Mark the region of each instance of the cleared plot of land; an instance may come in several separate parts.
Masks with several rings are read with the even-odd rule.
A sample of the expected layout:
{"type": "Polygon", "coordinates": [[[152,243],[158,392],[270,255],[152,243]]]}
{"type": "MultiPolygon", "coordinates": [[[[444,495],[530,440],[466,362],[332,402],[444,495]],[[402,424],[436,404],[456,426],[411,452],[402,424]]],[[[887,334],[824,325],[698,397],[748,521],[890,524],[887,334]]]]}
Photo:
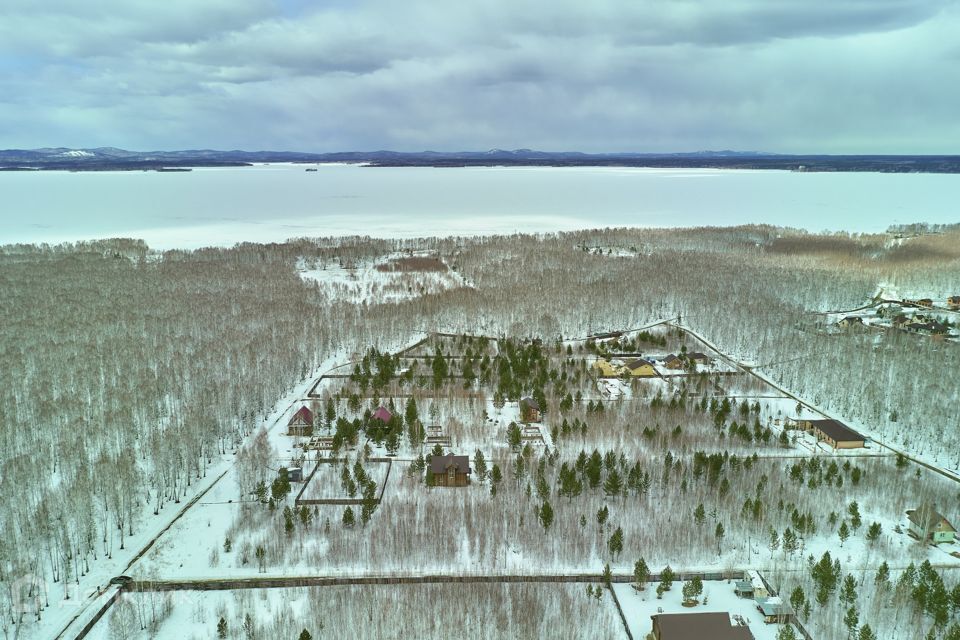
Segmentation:
{"type": "Polygon", "coordinates": [[[366,261],[345,266],[337,262],[312,262],[302,259],[297,263],[297,271],[303,280],[316,282],[322,291],[326,291],[331,299],[370,304],[408,300],[424,295],[435,294],[448,290],[468,286],[460,275],[435,258],[396,256],[392,255],[376,261],[366,261]]]}
{"type": "MultiPolygon", "coordinates": [[[[352,499],[359,499],[362,494],[361,479],[357,476],[354,461],[322,463],[316,465],[316,469],[300,496],[302,500],[352,499]],[[344,479],[345,469],[348,480],[344,479]],[[351,486],[354,490],[351,496],[350,490],[351,486]]],[[[389,466],[388,462],[366,462],[361,465],[364,477],[376,483],[377,487],[376,495],[380,495],[380,490],[386,479],[389,466]]]]}
{"type": "Polygon", "coordinates": [[[648,584],[645,590],[638,592],[631,584],[617,583],[613,585],[634,639],[645,638],[652,628],[651,616],[661,613],[669,614],[690,613],[723,612],[739,616],[748,627],[756,640],[775,640],[778,632],[785,625],[765,623],[752,598],[740,598],[734,592],[734,585],[729,581],[703,581],[703,591],[699,605],[685,608],[682,604],[682,581],[676,581],[672,589],[663,594],[663,598],[656,598],[656,583],[648,584]]]}
{"type": "Polygon", "coordinates": [[[229,592],[177,592],[166,594],[129,594],[113,608],[106,624],[99,624],[88,638],[99,640],[126,637],[135,640],[150,638],[192,640],[215,638],[221,617],[229,638],[297,638],[304,629],[316,638],[420,639],[460,637],[483,639],[516,638],[545,638],[587,640],[625,637],[624,628],[608,591],[598,600],[588,597],[582,584],[452,584],[424,585],[356,586],[287,589],[240,590],[229,592]],[[155,609],[158,613],[154,627],[139,632],[138,610],[146,614],[148,624],[155,609]],[[112,635],[111,627],[130,627],[129,636],[112,635]]]}

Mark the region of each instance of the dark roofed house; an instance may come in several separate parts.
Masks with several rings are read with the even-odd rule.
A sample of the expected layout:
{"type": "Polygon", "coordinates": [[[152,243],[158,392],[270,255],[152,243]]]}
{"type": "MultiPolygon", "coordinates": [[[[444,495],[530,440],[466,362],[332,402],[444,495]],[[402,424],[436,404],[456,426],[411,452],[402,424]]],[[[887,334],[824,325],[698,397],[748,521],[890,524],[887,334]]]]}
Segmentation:
{"type": "Polygon", "coordinates": [[[542,413],[538,402],[533,397],[525,397],[520,400],[519,405],[521,420],[523,422],[540,422],[542,418],[542,413]]]}
{"type": "Polygon", "coordinates": [[[740,625],[732,625],[729,613],[723,612],[702,613],[659,614],[651,616],[653,623],[653,635],[656,640],[754,640],[754,636],[748,627],[740,625]]]}
{"type": "Polygon", "coordinates": [[[948,328],[944,324],[937,321],[924,321],[926,322],[915,321],[906,325],[906,329],[919,333],[927,333],[937,335],[942,335],[948,333],[948,328]]]}
{"type": "Polygon", "coordinates": [[[631,376],[642,377],[655,377],[657,374],[653,363],[646,359],[642,358],[639,358],[626,363],[625,367],[629,372],[631,376]]]}
{"type": "Polygon", "coordinates": [[[377,419],[385,423],[389,422],[393,417],[390,411],[384,407],[380,406],[371,416],[373,419],[377,419]]]}
{"type": "Polygon", "coordinates": [[[663,358],[663,363],[665,367],[671,369],[675,369],[675,370],[684,368],[684,364],[683,360],[674,354],[670,354],[663,358]]]}
{"type": "Polygon", "coordinates": [[[434,486],[465,486],[469,484],[469,476],[472,472],[470,468],[469,460],[469,456],[456,456],[452,454],[448,454],[443,456],[432,456],[430,464],[430,473],[432,474],[434,486]]]}
{"type": "Polygon", "coordinates": [[[865,446],[865,439],[862,435],[836,420],[826,419],[822,420],[813,420],[797,421],[802,428],[812,431],[819,441],[825,441],[836,449],[861,448],[865,446]]]}
{"type": "Polygon", "coordinates": [[[929,540],[935,544],[944,543],[954,543],[956,530],[948,520],[938,512],[933,505],[925,504],[918,509],[907,511],[910,532],[919,539],[929,540]]]}
{"type": "Polygon", "coordinates": [[[860,327],[864,325],[862,318],[858,316],[846,316],[837,323],[839,327],[846,328],[850,328],[855,326],[860,327]]]}
{"type": "Polygon", "coordinates": [[[710,362],[710,357],[703,353],[697,352],[687,353],[688,360],[696,364],[704,365],[708,365],[710,362]]]}
{"type": "Polygon", "coordinates": [[[301,436],[308,436],[312,435],[314,422],[314,414],[308,407],[303,406],[293,415],[288,423],[288,435],[301,436]]]}

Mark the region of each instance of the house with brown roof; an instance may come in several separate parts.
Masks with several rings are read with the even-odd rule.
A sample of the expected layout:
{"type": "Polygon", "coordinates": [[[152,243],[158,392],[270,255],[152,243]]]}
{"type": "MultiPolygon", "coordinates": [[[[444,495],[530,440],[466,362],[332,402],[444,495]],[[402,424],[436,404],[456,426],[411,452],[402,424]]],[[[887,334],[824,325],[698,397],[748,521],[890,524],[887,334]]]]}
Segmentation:
{"type": "Polygon", "coordinates": [[[626,363],[625,367],[629,372],[631,376],[638,377],[656,377],[657,373],[652,362],[642,358],[639,358],[626,363]]]}
{"type": "Polygon", "coordinates": [[[747,626],[732,624],[729,613],[723,612],[660,614],[651,616],[653,624],[652,633],[655,640],[754,640],[754,636],[747,626]]]}
{"type": "Polygon", "coordinates": [[[670,354],[663,358],[663,363],[664,367],[674,370],[680,370],[684,369],[684,362],[681,358],[674,354],[670,354]]]}
{"type": "Polygon", "coordinates": [[[695,364],[702,365],[709,365],[711,360],[710,357],[703,353],[697,352],[692,352],[687,354],[687,359],[691,362],[695,364]]]}
{"type": "Polygon", "coordinates": [[[835,449],[863,448],[866,440],[864,436],[835,420],[826,419],[822,420],[798,420],[797,425],[802,429],[810,432],[820,441],[826,442],[835,449]]]}
{"type": "Polygon", "coordinates": [[[430,463],[430,472],[432,476],[434,486],[468,486],[471,472],[468,456],[458,456],[451,454],[441,456],[432,456],[430,463]]]}
{"type": "Polygon", "coordinates": [[[921,540],[929,540],[935,544],[944,543],[954,543],[956,530],[950,522],[935,509],[934,505],[925,504],[915,510],[907,510],[910,532],[921,540]]]}
{"type": "Polygon", "coordinates": [[[854,327],[862,327],[864,324],[862,318],[858,316],[846,316],[840,320],[837,324],[840,327],[846,329],[854,327]]]}
{"type": "Polygon", "coordinates": [[[523,422],[540,422],[542,418],[541,408],[536,400],[531,397],[525,397],[520,400],[519,405],[521,420],[523,422]]]}
{"type": "Polygon", "coordinates": [[[311,436],[313,431],[314,421],[314,414],[308,407],[303,406],[292,416],[288,423],[288,435],[299,436],[311,436]]]}

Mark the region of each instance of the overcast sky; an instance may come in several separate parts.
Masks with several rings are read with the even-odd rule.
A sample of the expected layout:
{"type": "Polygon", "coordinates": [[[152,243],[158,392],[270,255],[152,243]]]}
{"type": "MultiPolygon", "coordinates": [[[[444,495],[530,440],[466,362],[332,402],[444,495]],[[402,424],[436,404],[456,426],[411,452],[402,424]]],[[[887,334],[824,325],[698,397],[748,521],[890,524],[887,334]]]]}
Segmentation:
{"type": "Polygon", "coordinates": [[[0,0],[0,148],[116,146],[133,149],[229,148],[316,151],[393,149],[479,150],[497,147],[595,151],[682,151],[728,149],[802,153],[958,153],[960,137],[960,7],[948,0],[509,0],[333,0],[0,0]]]}

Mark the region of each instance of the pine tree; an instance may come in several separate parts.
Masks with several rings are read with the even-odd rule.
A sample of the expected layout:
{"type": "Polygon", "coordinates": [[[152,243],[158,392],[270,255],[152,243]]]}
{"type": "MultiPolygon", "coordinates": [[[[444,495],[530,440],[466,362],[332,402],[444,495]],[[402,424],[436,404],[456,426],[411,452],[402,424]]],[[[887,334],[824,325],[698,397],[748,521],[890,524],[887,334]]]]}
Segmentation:
{"type": "Polygon", "coordinates": [[[668,564],[661,572],[660,576],[661,578],[660,587],[664,591],[669,591],[675,578],[675,574],[671,567],[668,564]]]}
{"type": "Polygon", "coordinates": [[[875,583],[879,588],[884,589],[889,586],[890,574],[888,565],[885,560],[878,568],[875,578],[875,583]]]}
{"type": "Polygon", "coordinates": [[[549,501],[545,501],[539,511],[539,520],[545,530],[549,529],[554,519],[554,513],[549,501]]]}
{"type": "Polygon", "coordinates": [[[312,635],[305,629],[303,629],[298,638],[298,640],[312,640],[312,635]]]}
{"type": "MultiPolygon", "coordinates": [[[[858,640],[877,640],[876,636],[869,625],[870,624],[864,624],[860,629],[858,635],[858,640]]],[[[951,640],[948,636],[945,640],[951,640]]],[[[957,640],[960,640],[960,636],[959,635],[957,640]]]]}
{"type": "Polygon", "coordinates": [[[841,602],[848,606],[852,605],[856,600],[857,595],[856,592],[856,581],[851,574],[847,574],[843,582],[840,593],[840,598],[841,602]]]}
{"type": "Polygon", "coordinates": [[[847,610],[844,617],[844,623],[848,630],[851,638],[856,631],[859,622],[859,616],[855,606],[850,606],[847,610]]]}
{"type": "Polygon", "coordinates": [[[621,476],[615,468],[609,473],[604,485],[604,492],[609,497],[615,497],[621,494],[623,490],[623,482],[621,476]]]}
{"type": "Polygon", "coordinates": [[[616,559],[623,549],[624,538],[622,528],[618,526],[608,541],[608,548],[615,559],[616,559]]]}
{"type": "Polygon", "coordinates": [[[644,590],[650,574],[649,568],[643,557],[640,557],[635,564],[633,574],[635,584],[638,590],[644,590]]]}
{"type": "Polygon", "coordinates": [[[221,639],[226,639],[228,632],[228,628],[227,621],[221,616],[217,625],[217,637],[221,639]]]}
{"type": "Polygon", "coordinates": [[[485,482],[488,472],[486,461],[481,450],[477,449],[475,453],[475,458],[474,462],[477,474],[480,482],[485,482]]]}
{"type": "Polygon", "coordinates": [[[849,528],[845,520],[841,524],[838,530],[838,535],[840,539],[840,547],[842,548],[845,541],[849,538],[850,534],[849,528]]]}
{"type": "Polygon", "coordinates": [[[355,524],[355,516],[353,511],[351,507],[347,506],[345,510],[342,519],[342,525],[348,528],[352,528],[355,524]]]}
{"type": "Polygon", "coordinates": [[[788,625],[781,627],[777,634],[776,640],[798,640],[793,625],[788,625]]]}
{"type": "Polygon", "coordinates": [[[511,448],[515,451],[520,447],[522,440],[521,432],[516,422],[511,422],[508,428],[508,442],[511,448]]]}
{"type": "Polygon", "coordinates": [[[866,540],[872,544],[876,542],[879,538],[881,534],[882,530],[881,524],[878,522],[873,522],[868,528],[866,535],[866,540]]]}
{"type": "Polygon", "coordinates": [[[789,599],[791,606],[798,616],[801,610],[802,611],[807,601],[802,587],[798,585],[792,591],[789,599]]]}
{"type": "Polygon", "coordinates": [[[718,522],[715,529],[715,536],[717,543],[717,551],[718,557],[721,553],[721,541],[724,536],[725,532],[722,522],[718,522]]]}
{"type": "Polygon", "coordinates": [[[596,518],[600,529],[601,535],[603,531],[605,523],[606,523],[609,515],[609,512],[606,505],[597,511],[596,518]]]}
{"type": "Polygon", "coordinates": [[[697,525],[701,525],[705,522],[706,516],[704,506],[700,502],[694,511],[694,520],[697,525]]]}

